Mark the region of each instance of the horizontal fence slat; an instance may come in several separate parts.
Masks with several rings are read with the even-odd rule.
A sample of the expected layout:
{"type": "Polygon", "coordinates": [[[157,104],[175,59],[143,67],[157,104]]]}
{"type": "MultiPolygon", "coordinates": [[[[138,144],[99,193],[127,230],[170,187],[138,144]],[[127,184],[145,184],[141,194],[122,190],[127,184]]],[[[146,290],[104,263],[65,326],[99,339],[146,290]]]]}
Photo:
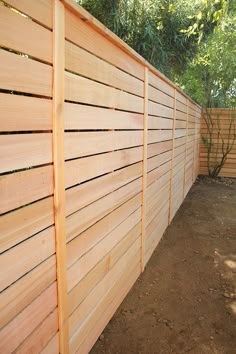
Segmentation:
{"type": "Polygon", "coordinates": [[[65,171],[66,187],[68,187],[80,183],[98,176],[121,168],[138,162],[142,160],[142,147],[137,147],[135,148],[126,149],[118,151],[110,152],[101,155],[93,156],[75,160],[67,161],[65,171]]]}
{"type": "Polygon", "coordinates": [[[1,281],[0,286],[0,292],[6,288],[33,268],[50,256],[55,252],[54,227],[50,227],[37,235],[23,242],[19,245],[7,251],[1,256],[0,263],[1,267],[0,268],[1,281]],[[4,265],[8,263],[8,270],[6,273],[4,265]]]}
{"type": "Polygon", "coordinates": [[[0,103],[1,107],[0,114],[0,131],[6,132],[17,131],[23,131],[52,130],[51,118],[51,114],[52,109],[51,104],[51,100],[37,98],[18,95],[0,93],[0,103]]]}
{"type": "Polygon", "coordinates": [[[53,175],[52,166],[46,166],[39,168],[26,170],[21,172],[4,175],[0,177],[0,188],[1,192],[0,207],[0,213],[4,213],[10,210],[12,210],[24,205],[43,198],[53,194],[53,175]]]}
{"type": "Polygon", "coordinates": [[[144,80],[144,74],[143,65],[139,63],[134,59],[133,59],[121,49],[117,46],[112,43],[102,35],[89,26],[88,24],[78,17],[67,10],[65,13],[65,27],[66,39],[93,53],[97,56],[107,61],[132,75],[137,77],[142,80],[144,80]],[[96,44],[94,41],[94,37],[96,37],[96,44]]]}
{"type": "Polygon", "coordinates": [[[141,179],[138,179],[124,186],[112,193],[107,195],[75,213],[69,216],[66,220],[66,232],[67,240],[69,241],[75,237],[109,213],[132,197],[137,194],[141,191],[141,179]]]}
{"type": "Polygon", "coordinates": [[[2,234],[0,240],[0,252],[3,252],[11,247],[44,229],[49,226],[53,224],[53,198],[49,197],[36,203],[31,204],[7,214],[1,216],[0,221],[0,227],[2,234]]]}
{"type": "Polygon", "coordinates": [[[1,135],[0,138],[1,149],[0,153],[1,167],[0,173],[31,167],[52,162],[52,135],[48,133],[44,133],[42,134],[27,134],[1,135]]]}
{"type": "Polygon", "coordinates": [[[125,167],[114,172],[110,173],[77,186],[66,190],[66,215],[72,214],[74,212],[88,205],[102,197],[112,192],[126,184],[136,179],[142,175],[142,163],[141,162],[125,167]]]}
{"type": "Polygon", "coordinates": [[[143,115],[129,112],[125,112],[119,111],[112,109],[107,109],[76,104],[65,102],[65,129],[70,130],[76,130],[114,129],[124,129],[128,130],[143,129],[143,115]]]}
{"type": "Polygon", "coordinates": [[[173,109],[162,105],[161,104],[150,101],[148,103],[148,113],[149,115],[160,116],[173,119],[173,109]]]}
{"type": "Polygon", "coordinates": [[[79,47],[67,41],[66,40],[65,59],[65,65],[66,69],[73,72],[81,75],[96,81],[98,81],[120,89],[143,97],[143,82],[124,72],[103,60],[102,60],[79,47]]]}
{"type": "Polygon", "coordinates": [[[174,106],[174,99],[163,92],[149,85],[148,88],[148,99],[160,104],[171,107],[172,109],[174,106]]]}
{"type": "Polygon", "coordinates": [[[48,30],[29,19],[17,13],[12,11],[5,6],[1,6],[0,9],[0,46],[17,51],[47,62],[52,63],[52,33],[48,30]]]}
{"type": "Polygon", "coordinates": [[[128,93],[103,84],[101,84],[83,77],[66,72],[65,75],[65,100],[71,101],[107,107],[110,108],[126,110],[141,113],[143,113],[143,100],[142,98],[128,93]]]}
{"type": "Polygon", "coordinates": [[[12,286],[8,288],[0,294],[0,308],[1,312],[0,325],[0,329],[4,326],[17,315],[42,292],[51,284],[56,280],[56,263],[55,256],[52,256],[39,265],[16,282],[12,286]]]}
{"type": "Polygon", "coordinates": [[[0,333],[0,351],[4,353],[5,352],[13,352],[18,346],[32,331],[41,321],[55,309],[57,303],[56,284],[55,282],[47,289],[37,298],[21,313],[10,322],[0,333]]]}
{"type": "Polygon", "coordinates": [[[166,82],[154,74],[150,72],[149,73],[148,78],[149,84],[163,92],[172,97],[174,97],[174,87],[171,86],[166,82]]]}
{"type": "Polygon", "coordinates": [[[96,154],[104,152],[108,152],[114,150],[123,149],[142,145],[143,141],[143,131],[134,131],[130,132],[124,131],[106,131],[108,132],[76,133],[65,133],[65,159],[69,159],[83,156],[96,154]]]}
{"type": "Polygon", "coordinates": [[[22,56],[0,49],[0,88],[3,89],[13,91],[18,91],[33,94],[51,97],[52,93],[52,67],[50,66],[22,56]]]}
{"type": "Polygon", "coordinates": [[[32,2],[27,0],[4,0],[5,3],[9,5],[27,15],[47,27],[52,28],[53,17],[52,14],[52,2],[47,0],[39,0],[35,3],[32,2]]]}

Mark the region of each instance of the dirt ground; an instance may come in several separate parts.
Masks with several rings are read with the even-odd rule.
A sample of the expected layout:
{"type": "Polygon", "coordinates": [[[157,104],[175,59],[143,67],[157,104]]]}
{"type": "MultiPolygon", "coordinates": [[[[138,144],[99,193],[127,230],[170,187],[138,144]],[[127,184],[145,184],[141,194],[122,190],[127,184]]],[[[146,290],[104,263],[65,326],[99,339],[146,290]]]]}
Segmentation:
{"type": "Polygon", "coordinates": [[[91,351],[92,354],[110,353],[163,354],[175,353],[180,354],[236,354],[236,179],[219,179],[213,182],[205,178],[199,178],[190,191],[148,264],[145,271],[139,278],[91,351]]]}

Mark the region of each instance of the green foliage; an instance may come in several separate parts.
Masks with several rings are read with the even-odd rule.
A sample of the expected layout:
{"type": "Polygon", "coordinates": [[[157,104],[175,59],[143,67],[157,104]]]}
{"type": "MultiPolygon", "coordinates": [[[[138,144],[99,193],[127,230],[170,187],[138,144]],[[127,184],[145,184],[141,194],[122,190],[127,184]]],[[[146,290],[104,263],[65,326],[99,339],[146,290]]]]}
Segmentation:
{"type": "Polygon", "coordinates": [[[197,42],[196,38],[187,35],[180,30],[184,28],[188,28],[191,22],[189,16],[193,16],[196,11],[197,5],[199,1],[177,0],[114,0],[110,1],[104,0],[80,0],[78,2],[115,33],[152,64],[165,74],[172,79],[177,75],[183,72],[183,70],[189,59],[193,57],[196,51],[197,42]]]}
{"type": "Polygon", "coordinates": [[[230,16],[221,22],[221,23],[209,37],[207,41],[201,43],[197,55],[189,64],[187,69],[180,79],[179,78],[180,85],[189,95],[203,106],[206,107],[235,107],[236,103],[236,79],[235,75],[236,71],[236,20],[235,16],[230,16]]]}
{"type": "Polygon", "coordinates": [[[235,105],[236,87],[235,71],[236,16],[236,0],[230,0],[109,0],[76,0],[85,8],[158,69],[181,87],[190,96],[203,106],[227,107],[235,105]]]}

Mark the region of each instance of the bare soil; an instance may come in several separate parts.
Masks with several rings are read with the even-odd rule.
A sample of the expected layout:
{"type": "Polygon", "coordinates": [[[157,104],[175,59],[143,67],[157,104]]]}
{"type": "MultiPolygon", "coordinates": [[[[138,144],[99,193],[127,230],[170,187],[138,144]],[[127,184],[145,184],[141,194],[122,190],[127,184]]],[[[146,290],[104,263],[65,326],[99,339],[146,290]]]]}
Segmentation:
{"type": "Polygon", "coordinates": [[[162,354],[176,353],[181,354],[236,354],[236,179],[219,179],[212,181],[207,178],[199,178],[190,191],[149,262],[145,270],[136,283],[109,323],[92,350],[91,354],[111,353],[162,354]]]}

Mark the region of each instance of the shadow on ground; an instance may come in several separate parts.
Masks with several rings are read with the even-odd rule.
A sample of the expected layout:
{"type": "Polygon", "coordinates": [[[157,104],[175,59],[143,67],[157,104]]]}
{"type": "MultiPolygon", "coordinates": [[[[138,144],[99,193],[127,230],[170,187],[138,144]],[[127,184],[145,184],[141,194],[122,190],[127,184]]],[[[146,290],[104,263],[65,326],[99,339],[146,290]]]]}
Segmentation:
{"type": "Polygon", "coordinates": [[[104,331],[92,350],[92,354],[110,353],[163,354],[175,353],[180,354],[236,354],[236,348],[236,184],[236,180],[227,180],[212,182],[205,178],[200,178],[192,188],[153,255],[145,271],[140,277],[104,331]]]}

